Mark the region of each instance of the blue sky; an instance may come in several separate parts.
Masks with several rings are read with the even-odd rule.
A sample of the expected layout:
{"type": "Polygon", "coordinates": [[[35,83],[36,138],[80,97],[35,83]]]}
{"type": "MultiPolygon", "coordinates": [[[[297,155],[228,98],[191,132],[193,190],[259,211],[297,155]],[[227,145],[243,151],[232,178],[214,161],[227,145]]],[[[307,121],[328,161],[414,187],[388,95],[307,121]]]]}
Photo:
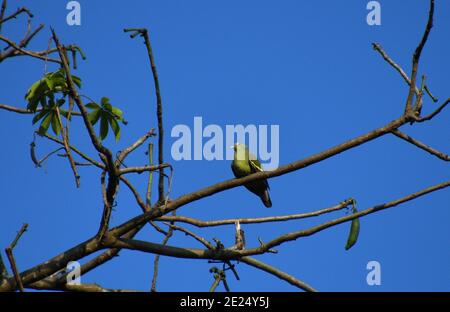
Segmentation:
{"type": "MultiPolygon", "coordinates": [[[[145,27],[149,29],[160,78],[166,134],[165,157],[175,168],[172,198],[233,177],[229,161],[172,161],[170,129],[179,124],[193,125],[194,116],[202,116],[204,124],[280,125],[280,163],[284,164],[308,156],[387,123],[403,113],[407,89],[403,80],[370,46],[377,41],[409,74],[411,55],[422,35],[427,16],[428,1],[381,1],[382,26],[367,26],[366,0],[336,1],[229,1],[127,1],[81,1],[82,26],[66,25],[66,1],[9,1],[10,10],[25,4],[35,15],[35,25],[41,22],[53,26],[63,44],[76,43],[86,52],[87,60],[80,63],[76,74],[84,80],[81,92],[95,99],[108,96],[113,104],[123,109],[129,124],[122,127],[122,139],[117,145],[112,137],[104,141],[114,152],[122,149],[156,124],[154,91],[145,49],[139,38],[132,40],[121,30],[126,27],[145,27]]],[[[449,291],[450,190],[442,190],[398,207],[362,218],[359,242],[350,250],[344,250],[350,224],[344,224],[279,247],[277,253],[257,257],[324,291],[449,291]],[[366,264],[372,260],[381,262],[381,286],[368,286],[366,264]]],[[[256,196],[239,187],[185,206],[177,213],[206,220],[291,214],[332,206],[349,197],[356,198],[361,209],[397,198],[449,179],[448,164],[392,136],[387,136],[305,169],[270,180],[273,209],[265,209],[256,196]]],[[[24,221],[31,225],[15,251],[18,268],[24,270],[50,258],[93,235],[97,230],[102,208],[99,173],[95,168],[80,168],[81,188],[76,190],[68,161],[53,157],[40,169],[35,168],[29,157],[29,146],[34,128],[29,117],[0,111],[1,162],[0,187],[1,193],[0,246],[7,246],[24,221]]],[[[437,0],[434,28],[423,53],[420,74],[426,74],[431,91],[441,100],[449,97],[448,74],[450,70],[450,2],[437,0]]],[[[150,289],[154,255],[123,250],[118,258],[82,277],[82,283],[98,283],[105,287],[145,290],[150,289]]],[[[158,287],[160,291],[207,291],[213,280],[208,262],[161,257],[158,287]]],[[[21,57],[7,60],[0,65],[0,103],[24,107],[24,95],[28,87],[42,76],[45,67],[42,61],[21,57]]],[[[241,282],[229,276],[228,281],[233,291],[296,291],[292,286],[244,264],[238,264],[241,282]]],[[[256,246],[258,236],[267,241],[282,233],[306,228],[343,215],[343,211],[321,217],[284,223],[245,226],[248,247],[256,246]]],[[[448,109],[432,122],[401,128],[407,133],[444,152],[450,153],[448,121],[450,114],[448,109]]],[[[116,226],[141,212],[127,188],[122,185],[111,223],[116,226]]],[[[208,239],[219,238],[228,246],[234,242],[234,227],[199,229],[198,233],[208,239]]],[[[96,157],[80,121],[74,121],[71,142],[96,157]]],[[[19,41],[27,21],[22,17],[3,26],[2,34],[19,41]]],[[[45,50],[51,32],[47,26],[28,47],[34,50],[45,50]]],[[[177,232],[169,245],[199,247],[198,243],[177,232]]],[[[147,228],[138,235],[139,239],[160,243],[163,237],[147,228]]],[[[144,149],[139,149],[126,163],[136,165],[145,163],[144,149]]],[[[41,155],[55,147],[38,138],[38,151],[41,155]]],[[[132,179],[144,195],[146,177],[142,175],[132,179]]],[[[427,99],[425,106],[426,113],[437,106],[427,99]]]]}

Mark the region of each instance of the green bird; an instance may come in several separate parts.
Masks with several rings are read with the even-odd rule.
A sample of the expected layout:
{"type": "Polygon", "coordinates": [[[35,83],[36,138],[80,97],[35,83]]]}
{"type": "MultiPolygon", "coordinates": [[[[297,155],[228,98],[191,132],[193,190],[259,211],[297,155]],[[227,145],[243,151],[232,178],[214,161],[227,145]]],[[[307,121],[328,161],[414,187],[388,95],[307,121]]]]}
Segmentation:
{"type": "MultiPolygon", "coordinates": [[[[247,146],[243,144],[238,143],[231,147],[234,149],[234,159],[231,165],[231,168],[236,178],[244,177],[253,173],[259,172],[263,171],[260,161],[250,152],[247,146]]],[[[269,194],[269,185],[266,179],[264,179],[244,184],[244,185],[248,190],[260,197],[265,206],[268,208],[272,207],[272,203],[269,194]]]]}

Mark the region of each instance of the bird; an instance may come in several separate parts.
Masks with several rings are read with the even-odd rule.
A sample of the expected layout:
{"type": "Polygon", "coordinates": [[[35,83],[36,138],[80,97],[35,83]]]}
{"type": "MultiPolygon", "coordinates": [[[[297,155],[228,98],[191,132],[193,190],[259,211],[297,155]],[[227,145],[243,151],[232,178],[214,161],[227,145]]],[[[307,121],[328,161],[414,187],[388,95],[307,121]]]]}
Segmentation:
{"type": "MultiPolygon", "coordinates": [[[[251,153],[248,148],[245,144],[237,143],[231,147],[234,151],[234,158],[231,164],[231,168],[235,177],[240,178],[250,175],[250,174],[263,171],[260,161],[251,153]]],[[[272,203],[269,194],[269,185],[266,179],[255,181],[244,184],[245,187],[250,191],[260,197],[264,205],[268,208],[272,207],[272,203]]]]}

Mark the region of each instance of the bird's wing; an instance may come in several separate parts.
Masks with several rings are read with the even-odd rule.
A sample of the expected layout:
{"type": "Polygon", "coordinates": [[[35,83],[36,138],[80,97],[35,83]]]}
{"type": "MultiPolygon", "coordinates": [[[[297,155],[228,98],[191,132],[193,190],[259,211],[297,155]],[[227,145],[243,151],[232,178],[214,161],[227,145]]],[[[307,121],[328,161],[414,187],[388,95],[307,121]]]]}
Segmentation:
{"type": "Polygon", "coordinates": [[[238,173],[237,173],[233,164],[232,162],[231,167],[231,168],[235,177],[238,178],[238,173]]]}
{"type": "MultiPolygon", "coordinates": [[[[252,173],[260,172],[264,171],[260,162],[258,159],[249,159],[249,162],[252,173]]],[[[265,185],[268,189],[270,189],[269,185],[266,179],[262,179],[264,180],[261,180],[265,185]]]]}
{"type": "Polygon", "coordinates": [[[252,173],[259,172],[263,171],[260,161],[257,159],[249,159],[249,163],[252,170],[252,173]]]}

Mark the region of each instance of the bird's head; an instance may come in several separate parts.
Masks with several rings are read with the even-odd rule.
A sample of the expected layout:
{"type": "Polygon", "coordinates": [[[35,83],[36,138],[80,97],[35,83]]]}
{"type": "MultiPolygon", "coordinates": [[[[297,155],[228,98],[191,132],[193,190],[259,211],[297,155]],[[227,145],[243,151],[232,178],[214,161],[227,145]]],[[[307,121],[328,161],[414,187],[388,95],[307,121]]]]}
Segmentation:
{"type": "Polygon", "coordinates": [[[249,153],[248,149],[246,145],[241,143],[237,143],[230,147],[231,148],[234,150],[234,156],[235,160],[245,160],[249,158],[249,153]]]}
{"type": "Polygon", "coordinates": [[[245,151],[246,147],[245,144],[239,143],[237,143],[229,147],[232,149],[236,152],[241,151],[245,151]]]}

